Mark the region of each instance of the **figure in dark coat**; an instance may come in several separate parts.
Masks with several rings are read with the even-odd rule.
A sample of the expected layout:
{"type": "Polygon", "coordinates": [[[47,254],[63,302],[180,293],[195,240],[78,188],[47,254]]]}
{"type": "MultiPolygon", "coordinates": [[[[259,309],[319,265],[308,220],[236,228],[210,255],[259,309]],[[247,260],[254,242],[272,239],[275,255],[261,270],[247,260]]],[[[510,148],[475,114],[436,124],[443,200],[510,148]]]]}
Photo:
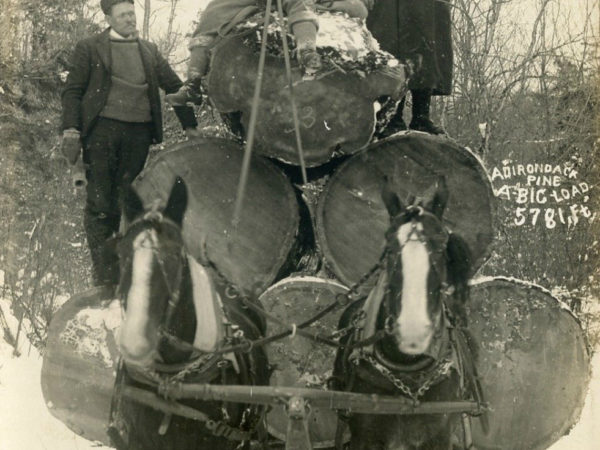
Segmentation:
{"type": "MultiPolygon", "coordinates": [[[[451,35],[451,21],[450,0],[376,0],[367,19],[367,26],[382,48],[402,61],[410,60],[416,65],[416,71],[409,83],[413,102],[413,116],[409,128],[441,135],[443,130],[431,122],[429,117],[430,101],[432,95],[450,95],[452,87],[453,57],[451,35]]],[[[391,133],[407,128],[402,119],[404,98],[400,103],[396,114],[389,126],[391,133]]]]}
{"type": "MultiPolygon", "coordinates": [[[[175,93],[181,86],[182,82],[159,52],[155,44],[138,38],[133,0],[102,0],[101,5],[110,26],[107,30],[77,43],[62,98],[63,153],[73,165],[78,159],[83,145],[83,160],[86,165],[87,191],[84,225],[92,258],[94,284],[113,286],[119,281],[117,257],[105,244],[108,237],[118,230],[120,221],[119,195],[144,167],[150,144],[162,142],[162,113],[159,88],[175,93]]],[[[174,110],[189,137],[196,135],[197,122],[192,108],[181,107],[174,110]]]]}

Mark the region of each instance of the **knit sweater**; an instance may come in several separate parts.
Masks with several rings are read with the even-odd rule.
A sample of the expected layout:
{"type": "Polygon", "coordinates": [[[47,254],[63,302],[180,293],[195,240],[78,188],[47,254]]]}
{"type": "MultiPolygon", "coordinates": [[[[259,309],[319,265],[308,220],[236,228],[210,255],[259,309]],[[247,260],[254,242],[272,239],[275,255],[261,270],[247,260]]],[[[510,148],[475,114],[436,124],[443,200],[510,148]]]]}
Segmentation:
{"type": "Polygon", "coordinates": [[[148,86],[137,39],[110,39],[111,52],[111,86],[106,103],[100,115],[104,117],[127,122],[143,123],[152,121],[150,103],[148,92],[148,86]]]}

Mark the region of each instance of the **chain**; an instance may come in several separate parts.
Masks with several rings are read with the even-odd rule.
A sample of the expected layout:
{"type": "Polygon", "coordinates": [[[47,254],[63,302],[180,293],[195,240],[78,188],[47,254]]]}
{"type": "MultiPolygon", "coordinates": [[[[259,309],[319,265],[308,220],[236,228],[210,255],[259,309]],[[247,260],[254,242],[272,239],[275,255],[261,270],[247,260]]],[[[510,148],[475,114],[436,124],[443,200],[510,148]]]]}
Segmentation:
{"type": "MultiPolygon", "coordinates": [[[[359,289],[377,272],[381,269],[384,264],[388,250],[386,246],[377,263],[355,283],[349,289],[346,293],[336,296],[336,301],[323,309],[312,318],[305,322],[307,326],[340,306],[345,307],[353,301],[357,302],[367,296],[360,297],[355,300],[351,298],[357,294],[359,289]]],[[[229,280],[217,266],[217,265],[206,256],[206,263],[215,273],[221,284],[225,285],[225,293],[228,297],[233,298],[239,295],[243,303],[251,302],[250,297],[241,290],[236,284],[229,280]]],[[[331,340],[343,337],[352,331],[356,326],[356,319],[351,325],[341,330],[335,332],[325,338],[321,339],[322,342],[333,346],[335,344],[331,340]]],[[[275,318],[269,316],[267,312],[263,310],[257,305],[253,305],[251,308],[269,320],[274,320],[275,318]]],[[[319,337],[305,335],[303,332],[299,334],[314,340],[319,337]]],[[[276,320],[281,325],[287,326],[282,321],[276,320]]]]}
{"type": "MultiPolygon", "coordinates": [[[[434,383],[444,376],[446,376],[452,366],[452,361],[448,359],[444,359],[439,362],[435,370],[423,383],[419,388],[415,391],[403,382],[403,380],[395,376],[392,371],[380,363],[371,355],[363,355],[363,358],[367,361],[380,373],[398,389],[410,398],[415,402],[427,392],[434,383]]],[[[355,364],[358,364],[360,360],[356,359],[355,364]]]]}
{"type": "Polygon", "coordinates": [[[219,358],[215,358],[213,354],[200,355],[195,361],[194,361],[185,367],[180,371],[171,377],[168,378],[167,382],[173,382],[184,381],[187,375],[192,374],[196,370],[202,368],[204,370],[206,370],[212,366],[211,362],[218,365],[225,361],[219,358]],[[201,367],[207,365],[210,367],[203,367],[201,367]]]}

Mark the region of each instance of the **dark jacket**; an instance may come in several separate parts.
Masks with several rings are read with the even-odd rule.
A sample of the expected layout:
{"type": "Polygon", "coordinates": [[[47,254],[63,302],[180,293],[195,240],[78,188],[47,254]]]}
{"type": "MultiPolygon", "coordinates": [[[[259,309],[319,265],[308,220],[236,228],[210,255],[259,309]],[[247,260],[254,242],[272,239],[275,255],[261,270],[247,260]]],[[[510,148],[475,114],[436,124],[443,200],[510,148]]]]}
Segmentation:
{"type": "Polygon", "coordinates": [[[450,95],[452,88],[453,54],[451,36],[451,15],[450,6],[451,0],[376,0],[367,20],[367,26],[380,45],[382,49],[389,52],[400,60],[417,59],[419,54],[422,58],[422,66],[409,82],[409,89],[432,89],[435,95],[450,95]]]}
{"type": "MultiPolygon", "coordinates": [[[[75,128],[81,132],[81,136],[85,137],[93,127],[106,103],[111,84],[111,56],[109,28],[103,32],[78,42],[75,49],[65,89],[62,94],[62,129],[75,128]]],[[[139,39],[139,45],[148,88],[153,126],[153,141],[157,143],[161,142],[163,137],[162,124],[162,113],[160,97],[158,87],[162,88],[166,93],[176,92],[182,85],[181,80],[159,52],[155,44],[145,40],[139,39]]],[[[175,111],[184,129],[197,126],[193,108],[189,107],[176,107],[175,111]]]]}

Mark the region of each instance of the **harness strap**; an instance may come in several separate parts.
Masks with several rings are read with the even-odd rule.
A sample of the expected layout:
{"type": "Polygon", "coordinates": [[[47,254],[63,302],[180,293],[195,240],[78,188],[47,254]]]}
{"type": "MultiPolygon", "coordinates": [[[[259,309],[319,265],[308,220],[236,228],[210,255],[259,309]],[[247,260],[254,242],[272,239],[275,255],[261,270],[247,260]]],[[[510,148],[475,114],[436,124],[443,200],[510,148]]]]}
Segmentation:
{"type": "Polygon", "coordinates": [[[128,448],[128,431],[125,423],[121,415],[122,401],[122,392],[124,385],[124,363],[122,358],[120,358],[118,364],[115,383],[113,389],[110,408],[109,419],[109,423],[107,429],[107,434],[108,434],[112,444],[117,448],[128,448]]]}

